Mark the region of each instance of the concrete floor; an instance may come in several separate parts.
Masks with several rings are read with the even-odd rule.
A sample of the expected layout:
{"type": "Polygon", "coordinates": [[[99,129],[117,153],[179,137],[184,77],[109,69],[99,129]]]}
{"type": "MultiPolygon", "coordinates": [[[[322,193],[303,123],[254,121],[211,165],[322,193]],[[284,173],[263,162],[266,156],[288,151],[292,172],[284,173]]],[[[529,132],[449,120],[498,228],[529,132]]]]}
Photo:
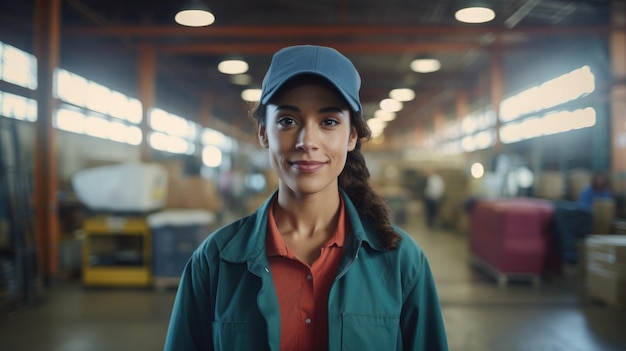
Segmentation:
{"type": "MultiPolygon", "coordinates": [[[[539,287],[524,283],[514,283],[500,289],[493,279],[468,265],[468,253],[464,235],[442,231],[426,231],[419,222],[404,225],[428,254],[438,288],[451,350],[560,351],[626,350],[626,311],[612,309],[585,297],[582,283],[573,270],[567,270],[566,274],[545,279],[539,287]]],[[[134,351],[162,349],[170,311],[175,292],[171,290],[159,291],[148,289],[103,289],[83,288],[79,281],[63,281],[47,293],[46,297],[35,306],[8,316],[0,316],[0,350],[75,351],[134,351]]]]}

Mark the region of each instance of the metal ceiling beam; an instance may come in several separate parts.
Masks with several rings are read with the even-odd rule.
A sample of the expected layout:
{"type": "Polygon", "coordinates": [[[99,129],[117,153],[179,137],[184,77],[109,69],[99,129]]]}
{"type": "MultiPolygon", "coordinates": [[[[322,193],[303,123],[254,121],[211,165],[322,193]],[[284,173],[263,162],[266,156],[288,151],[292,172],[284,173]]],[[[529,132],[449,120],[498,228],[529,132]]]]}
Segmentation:
{"type": "MultiPolygon", "coordinates": [[[[326,46],[331,46],[344,53],[349,53],[388,54],[414,52],[412,53],[453,52],[472,50],[483,50],[487,48],[478,44],[464,43],[348,43],[334,42],[330,43],[326,42],[307,42],[310,44],[314,44],[326,46]]],[[[160,53],[169,54],[220,54],[236,52],[243,54],[257,53],[266,54],[271,54],[280,49],[286,46],[301,44],[303,42],[279,43],[251,43],[211,43],[189,44],[177,44],[158,46],[160,53]]]]}
{"type": "MultiPolygon", "coordinates": [[[[97,25],[101,28],[110,25],[110,23],[105,17],[101,15],[97,12],[93,10],[82,2],[78,0],[65,0],[65,4],[66,3],[79,13],[97,25]]],[[[130,51],[132,47],[132,44],[129,36],[125,35],[121,35],[121,39],[123,42],[126,48],[130,51]]]]}
{"type": "Polygon", "coordinates": [[[66,3],[75,10],[88,19],[97,25],[101,26],[105,26],[109,24],[109,21],[105,17],[101,15],[97,12],[93,10],[82,2],[78,0],[65,0],[65,4],[66,3]]]}
{"type": "Polygon", "coordinates": [[[528,0],[522,4],[517,10],[504,21],[505,26],[510,29],[514,27],[523,19],[539,4],[541,0],[528,0]]]}
{"type": "Polygon", "coordinates": [[[474,36],[488,34],[516,34],[539,35],[607,35],[611,30],[610,26],[594,27],[561,27],[547,26],[509,29],[500,27],[486,26],[399,26],[395,25],[383,26],[366,26],[362,25],[346,26],[250,26],[222,26],[195,28],[178,26],[139,26],[110,26],[101,28],[87,27],[66,27],[63,31],[63,35],[74,36],[118,36],[151,37],[159,38],[176,36],[195,37],[239,37],[247,39],[262,37],[326,37],[337,38],[343,36],[356,36],[361,37],[379,35],[383,36],[392,35],[439,35],[474,36]]]}

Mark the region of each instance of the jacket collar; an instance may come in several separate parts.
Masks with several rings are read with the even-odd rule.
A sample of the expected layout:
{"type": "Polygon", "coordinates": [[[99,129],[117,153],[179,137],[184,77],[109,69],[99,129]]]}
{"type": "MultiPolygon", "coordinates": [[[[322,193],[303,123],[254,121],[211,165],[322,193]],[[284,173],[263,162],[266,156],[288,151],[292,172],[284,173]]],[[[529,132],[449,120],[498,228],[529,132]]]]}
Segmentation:
{"type": "MultiPolygon", "coordinates": [[[[234,235],[226,242],[221,245],[220,258],[232,263],[242,263],[254,259],[258,259],[265,256],[265,241],[267,233],[267,224],[269,213],[271,209],[272,199],[276,196],[278,191],[275,191],[254,213],[247,217],[240,220],[240,224],[234,235]]],[[[347,219],[350,223],[354,239],[359,242],[364,242],[377,251],[385,251],[385,250],[380,240],[373,229],[366,230],[364,224],[351,200],[341,188],[339,193],[343,196],[347,219]]]]}

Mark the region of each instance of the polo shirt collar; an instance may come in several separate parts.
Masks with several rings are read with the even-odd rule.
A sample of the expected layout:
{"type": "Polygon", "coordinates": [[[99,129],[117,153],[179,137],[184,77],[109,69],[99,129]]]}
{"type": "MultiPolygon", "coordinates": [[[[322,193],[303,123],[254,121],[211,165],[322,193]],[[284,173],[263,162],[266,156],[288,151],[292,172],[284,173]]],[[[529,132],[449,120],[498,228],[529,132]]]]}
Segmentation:
{"type": "MultiPolygon", "coordinates": [[[[272,203],[277,194],[277,189],[254,213],[247,217],[239,220],[239,227],[233,235],[224,238],[223,246],[218,243],[220,249],[220,258],[233,263],[240,263],[265,256],[265,243],[269,213],[272,207],[272,203]]],[[[349,222],[351,233],[355,240],[365,242],[372,248],[378,251],[385,251],[384,247],[373,229],[366,230],[360,217],[353,203],[343,190],[339,189],[344,202],[345,219],[349,222]]],[[[350,235],[346,232],[346,238],[350,235]]]]}

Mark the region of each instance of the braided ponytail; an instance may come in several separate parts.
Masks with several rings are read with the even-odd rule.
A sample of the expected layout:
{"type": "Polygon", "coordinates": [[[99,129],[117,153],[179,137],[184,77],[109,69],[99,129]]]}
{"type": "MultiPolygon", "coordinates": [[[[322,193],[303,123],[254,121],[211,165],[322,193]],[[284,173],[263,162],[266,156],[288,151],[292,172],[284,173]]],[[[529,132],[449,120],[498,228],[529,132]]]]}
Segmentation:
{"type": "Polygon", "coordinates": [[[361,138],[369,139],[371,136],[371,132],[364,119],[359,115],[352,113],[351,120],[353,127],[357,129],[358,137],[357,143],[355,149],[348,153],[345,167],[339,176],[339,186],[345,191],[365,220],[373,224],[377,233],[378,233],[385,248],[391,250],[397,248],[398,244],[401,239],[400,235],[392,228],[389,216],[389,211],[384,199],[373,190],[369,183],[370,174],[363,155],[361,151],[361,138]]]}

